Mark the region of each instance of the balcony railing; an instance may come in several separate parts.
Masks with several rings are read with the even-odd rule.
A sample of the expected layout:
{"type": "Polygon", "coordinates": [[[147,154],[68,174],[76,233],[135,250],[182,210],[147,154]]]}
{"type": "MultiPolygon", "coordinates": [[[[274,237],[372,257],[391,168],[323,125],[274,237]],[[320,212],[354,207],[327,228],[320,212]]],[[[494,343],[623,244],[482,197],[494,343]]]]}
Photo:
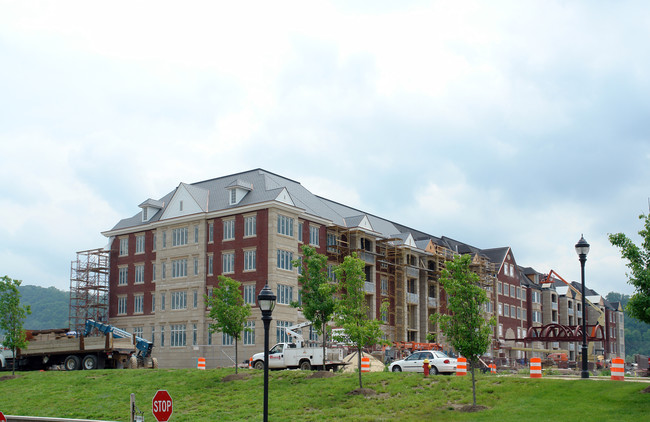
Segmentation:
{"type": "Polygon", "coordinates": [[[568,315],[574,315],[574,309],[572,308],[568,308],[568,315]]]}
{"type": "Polygon", "coordinates": [[[419,295],[416,293],[407,293],[407,302],[411,304],[418,304],[419,302],[419,295]]]}
{"type": "Polygon", "coordinates": [[[557,302],[551,302],[551,309],[554,310],[558,310],[558,306],[557,302]]]}
{"type": "Polygon", "coordinates": [[[375,292],[375,284],[370,282],[364,282],[364,291],[367,293],[374,294],[375,292]]]}
{"type": "Polygon", "coordinates": [[[359,251],[358,252],[358,257],[365,262],[370,264],[374,264],[375,262],[375,256],[372,254],[368,252],[361,250],[359,251]]]}
{"type": "Polygon", "coordinates": [[[428,297],[428,307],[437,307],[437,299],[433,297],[428,297]]]}
{"type": "Polygon", "coordinates": [[[407,266],[406,268],[406,272],[408,277],[415,278],[419,277],[419,269],[414,267],[407,266]]]}

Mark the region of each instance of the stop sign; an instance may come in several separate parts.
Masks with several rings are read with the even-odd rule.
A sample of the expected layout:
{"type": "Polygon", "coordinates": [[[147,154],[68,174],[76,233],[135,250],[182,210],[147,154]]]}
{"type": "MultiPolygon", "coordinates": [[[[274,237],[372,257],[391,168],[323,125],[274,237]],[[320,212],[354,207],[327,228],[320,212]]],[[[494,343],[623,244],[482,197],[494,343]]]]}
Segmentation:
{"type": "Polygon", "coordinates": [[[3,413],[1,411],[0,413],[0,422],[7,422],[7,421],[3,413]]]}
{"type": "Polygon", "coordinates": [[[152,411],[153,415],[158,422],[167,422],[170,418],[172,414],[173,405],[172,398],[166,390],[158,390],[154,396],[152,402],[152,411]]]}

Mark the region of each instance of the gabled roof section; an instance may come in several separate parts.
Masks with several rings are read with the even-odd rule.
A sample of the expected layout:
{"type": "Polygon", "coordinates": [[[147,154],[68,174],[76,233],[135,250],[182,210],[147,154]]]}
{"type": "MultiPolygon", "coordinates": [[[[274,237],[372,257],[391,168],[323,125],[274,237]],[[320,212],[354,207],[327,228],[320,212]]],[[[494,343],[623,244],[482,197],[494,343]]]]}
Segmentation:
{"type": "Polygon", "coordinates": [[[356,228],[356,227],[372,231],[374,230],[367,215],[363,214],[365,215],[360,215],[348,217],[344,218],[345,223],[347,228],[356,228]]]}
{"type": "Polygon", "coordinates": [[[139,205],[140,208],[147,207],[162,209],[164,206],[164,202],[156,200],[150,198],[145,201],[139,205]]]}
{"type": "Polygon", "coordinates": [[[239,188],[250,191],[253,190],[253,184],[251,183],[238,178],[228,185],[227,188],[239,188]]]}
{"type": "Polygon", "coordinates": [[[389,237],[396,239],[391,242],[395,245],[402,245],[409,246],[414,248],[418,248],[415,242],[411,233],[399,233],[391,236],[389,237]]]}
{"type": "Polygon", "coordinates": [[[275,200],[293,206],[295,206],[295,204],[291,197],[291,196],[286,188],[285,188],[281,190],[281,192],[276,196],[275,200]]]}
{"type": "Polygon", "coordinates": [[[195,186],[181,183],[173,194],[160,219],[162,220],[184,216],[203,212],[207,211],[209,195],[209,191],[205,189],[195,186]]]}

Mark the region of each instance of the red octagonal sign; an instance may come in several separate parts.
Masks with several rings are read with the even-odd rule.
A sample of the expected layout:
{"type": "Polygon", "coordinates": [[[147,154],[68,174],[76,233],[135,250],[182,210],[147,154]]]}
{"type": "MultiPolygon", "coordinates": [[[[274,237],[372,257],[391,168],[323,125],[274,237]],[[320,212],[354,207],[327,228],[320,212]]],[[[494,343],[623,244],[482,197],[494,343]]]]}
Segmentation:
{"type": "Polygon", "coordinates": [[[170,418],[172,414],[173,409],[173,405],[172,398],[166,390],[158,390],[154,396],[152,402],[152,411],[153,415],[158,422],[167,422],[170,418]]]}
{"type": "Polygon", "coordinates": [[[7,422],[7,421],[3,413],[1,411],[0,413],[0,422],[7,422]]]}

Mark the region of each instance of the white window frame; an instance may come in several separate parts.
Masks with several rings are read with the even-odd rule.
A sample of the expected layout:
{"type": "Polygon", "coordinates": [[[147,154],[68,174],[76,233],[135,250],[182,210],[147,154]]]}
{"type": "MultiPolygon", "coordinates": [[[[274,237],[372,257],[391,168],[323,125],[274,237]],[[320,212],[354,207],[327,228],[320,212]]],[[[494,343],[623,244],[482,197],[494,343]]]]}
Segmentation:
{"type": "Polygon", "coordinates": [[[176,228],[172,229],[172,246],[176,247],[177,246],[182,246],[187,245],[188,241],[188,229],[187,227],[183,227],[181,228],[176,228]]]}
{"type": "Polygon", "coordinates": [[[213,222],[209,222],[208,225],[208,243],[213,243],[214,239],[214,224],[213,222]]]}
{"type": "Polygon", "coordinates": [[[171,310],[182,310],[187,309],[187,292],[183,290],[184,291],[175,291],[171,292],[171,310]]]}
{"type": "Polygon", "coordinates": [[[117,313],[119,315],[126,315],[127,313],[127,303],[128,303],[126,294],[122,296],[118,296],[118,300],[117,313]]]}
{"type": "Polygon", "coordinates": [[[222,255],[222,274],[229,274],[234,273],[235,269],[235,253],[233,252],[224,252],[222,255]]]}
{"type": "Polygon", "coordinates": [[[256,236],[256,215],[251,215],[253,216],[245,216],[244,219],[244,237],[252,237],[256,236]]]}
{"type": "Polygon", "coordinates": [[[172,267],[172,278],[176,278],[187,277],[187,261],[186,257],[181,259],[176,259],[171,261],[172,267]]]}
{"type": "Polygon", "coordinates": [[[254,284],[248,284],[243,286],[243,291],[244,301],[246,304],[255,305],[256,303],[256,285],[254,284]]]}
{"type": "Polygon", "coordinates": [[[277,233],[285,236],[294,237],[294,218],[288,217],[278,213],[277,223],[278,221],[277,233]]]}
{"type": "Polygon", "coordinates": [[[170,327],[170,347],[182,347],[186,346],[186,324],[171,324],[170,327]]]}
{"type": "Polygon", "coordinates": [[[283,327],[289,327],[294,324],[289,321],[276,320],[276,335],[277,341],[278,343],[283,342],[289,342],[290,340],[289,336],[286,331],[283,327]]]}
{"type": "Polygon", "coordinates": [[[134,297],[134,308],[133,313],[136,314],[142,314],[144,311],[144,294],[135,294],[134,297]]]}
{"type": "Polygon", "coordinates": [[[127,256],[128,254],[128,245],[129,241],[128,237],[124,237],[119,239],[119,256],[127,256]]]}
{"type": "Polygon", "coordinates": [[[144,282],[144,264],[137,264],[135,265],[134,278],[134,284],[143,284],[144,282]]]}
{"type": "Polygon", "coordinates": [[[244,253],[244,271],[255,271],[256,269],[256,249],[252,249],[250,250],[245,250],[244,253]]]}
{"type": "Polygon", "coordinates": [[[223,220],[223,240],[225,241],[234,240],[235,238],[235,220],[236,219],[232,218],[231,219],[223,220]]]}
{"type": "Polygon", "coordinates": [[[293,271],[292,259],[293,261],[293,253],[291,252],[279,249],[277,251],[277,268],[288,271],[293,271]]]}
{"type": "Polygon", "coordinates": [[[128,266],[118,267],[118,284],[119,286],[123,286],[128,285],[128,266]]]}
{"type": "Polygon", "coordinates": [[[320,244],[319,238],[319,234],[320,228],[316,226],[311,225],[309,226],[310,236],[310,245],[319,246],[320,244]]]}
{"type": "Polygon", "coordinates": [[[246,345],[255,345],[255,321],[251,320],[250,320],[245,323],[245,328],[243,334],[243,344],[246,345]]]}
{"type": "Polygon", "coordinates": [[[293,300],[293,286],[282,284],[277,284],[277,304],[286,305],[290,305],[293,300]]]}
{"type": "Polygon", "coordinates": [[[136,248],[135,253],[137,254],[141,254],[145,252],[145,236],[146,235],[142,234],[140,235],[136,235],[136,248]]]}

